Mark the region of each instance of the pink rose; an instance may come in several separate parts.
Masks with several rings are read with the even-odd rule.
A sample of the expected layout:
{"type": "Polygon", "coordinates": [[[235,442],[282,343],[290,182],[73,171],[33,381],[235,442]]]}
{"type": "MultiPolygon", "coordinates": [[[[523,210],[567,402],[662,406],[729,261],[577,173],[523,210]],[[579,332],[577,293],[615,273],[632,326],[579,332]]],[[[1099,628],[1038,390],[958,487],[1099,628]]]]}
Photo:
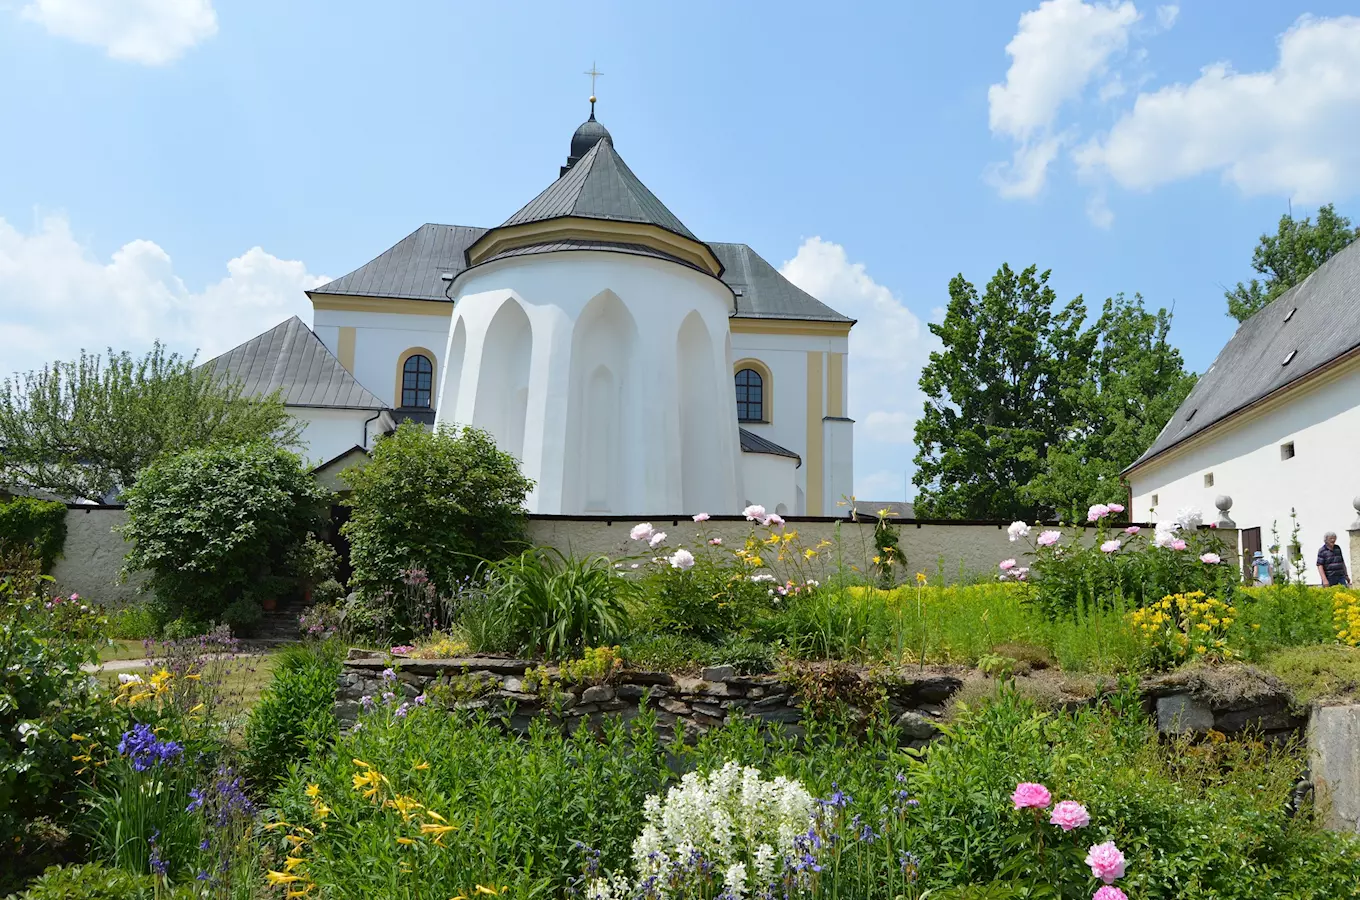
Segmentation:
{"type": "Polygon", "coordinates": [[[1115,503],[1107,504],[1107,508],[1110,513],[1121,513],[1125,511],[1125,507],[1121,504],[1115,503]]]}
{"type": "Polygon", "coordinates": [[[1141,530],[1139,526],[1132,525],[1125,528],[1125,533],[1132,535],[1138,534],[1141,530]]]}
{"type": "Polygon", "coordinates": [[[1012,796],[1012,800],[1016,810],[1028,808],[1046,808],[1051,801],[1051,793],[1041,784],[1024,782],[1018,784],[1012,796]]]}
{"type": "Polygon", "coordinates": [[[1100,888],[1093,896],[1093,900],[1128,900],[1127,895],[1117,887],[1107,885],[1100,888]]]}
{"type": "Polygon", "coordinates": [[[998,568],[1004,572],[1007,572],[1016,567],[1017,562],[1013,557],[1000,562],[998,568]]]}
{"type": "Polygon", "coordinates": [[[1086,827],[1090,822],[1088,811],[1078,802],[1068,800],[1057,803],[1054,807],[1050,819],[1050,823],[1061,827],[1063,831],[1068,832],[1076,828],[1086,827]]]}
{"type": "Polygon", "coordinates": [[[1090,866],[1093,876],[1108,885],[1125,874],[1126,860],[1113,841],[1108,841],[1103,843],[1091,846],[1085,861],[1090,866]]]}

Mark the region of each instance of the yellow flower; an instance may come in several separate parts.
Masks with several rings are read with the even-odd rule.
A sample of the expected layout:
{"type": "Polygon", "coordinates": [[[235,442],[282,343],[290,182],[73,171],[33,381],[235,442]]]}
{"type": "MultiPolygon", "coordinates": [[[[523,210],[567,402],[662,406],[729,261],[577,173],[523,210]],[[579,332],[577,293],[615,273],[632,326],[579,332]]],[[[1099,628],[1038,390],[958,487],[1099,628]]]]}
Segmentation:
{"type": "Polygon", "coordinates": [[[430,763],[421,761],[414,766],[414,771],[425,771],[430,769],[430,763]]]}
{"type": "Polygon", "coordinates": [[[87,738],[77,733],[73,733],[70,737],[70,740],[74,741],[79,742],[87,740],[87,738]]]}
{"type": "Polygon", "coordinates": [[[816,556],[816,552],[813,548],[808,548],[804,550],[804,558],[810,560],[816,556]]]}
{"type": "Polygon", "coordinates": [[[876,565],[881,564],[881,557],[876,555],[872,558],[872,562],[876,565]]]}
{"type": "Polygon", "coordinates": [[[290,884],[301,880],[300,876],[278,871],[271,870],[267,872],[266,881],[272,885],[290,884]]]}
{"type": "Polygon", "coordinates": [[[443,816],[432,810],[427,810],[426,812],[429,817],[434,819],[439,822],[448,822],[443,816]]]}
{"type": "Polygon", "coordinates": [[[354,765],[364,768],[369,769],[375,768],[369,763],[357,758],[353,758],[352,761],[354,765]]]}
{"type": "Polygon", "coordinates": [[[271,831],[279,828],[292,827],[290,824],[283,820],[265,825],[264,828],[267,831],[271,831]]]}
{"type": "Polygon", "coordinates": [[[290,872],[295,868],[305,862],[305,859],[301,857],[289,856],[285,858],[285,871],[290,872]]]}
{"type": "Polygon", "coordinates": [[[305,790],[306,796],[313,799],[319,796],[320,791],[319,784],[310,783],[305,790]]]}
{"type": "Polygon", "coordinates": [[[199,703],[189,710],[190,715],[197,713],[201,711],[205,708],[205,704],[199,703]]]}
{"type": "Polygon", "coordinates": [[[395,839],[398,844],[407,845],[412,845],[416,843],[413,839],[406,837],[399,837],[395,839]]]}
{"type": "Polygon", "coordinates": [[[508,886],[503,887],[499,890],[479,884],[476,887],[476,893],[495,896],[508,890],[508,886]]]}
{"type": "Polygon", "coordinates": [[[927,582],[927,575],[923,572],[917,572],[915,576],[916,582],[919,585],[925,585],[927,582]]]}
{"type": "Polygon", "coordinates": [[[433,824],[425,823],[420,826],[420,832],[423,834],[432,834],[441,835],[451,831],[456,830],[457,826],[445,824],[433,824]]]}

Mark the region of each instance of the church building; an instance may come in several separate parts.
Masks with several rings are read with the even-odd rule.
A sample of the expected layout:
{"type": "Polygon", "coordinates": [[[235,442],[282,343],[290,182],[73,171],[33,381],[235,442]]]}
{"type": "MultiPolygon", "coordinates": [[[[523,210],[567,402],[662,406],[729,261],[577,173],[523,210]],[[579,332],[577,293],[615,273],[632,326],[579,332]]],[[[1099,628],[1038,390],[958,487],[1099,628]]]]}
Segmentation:
{"type": "Polygon", "coordinates": [[[527,503],[533,513],[623,515],[735,513],[752,502],[788,515],[831,515],[852,489],[853,422],[847,417],[848,334],[854,322],[795,286],[746,244],[702,241],[634,175],[595,116],[592,96],[590,117],[572,135],[568,157],[554,181],[495,228],[427,223],[355,271],[308,292],[314,310],[312,328],[292,319],[214,361],[257,391],[282,389],[291,413],[305,425],[306,455],[317,465],[354,453],[403,420],[485,428],[537,484],[527,503]]]}

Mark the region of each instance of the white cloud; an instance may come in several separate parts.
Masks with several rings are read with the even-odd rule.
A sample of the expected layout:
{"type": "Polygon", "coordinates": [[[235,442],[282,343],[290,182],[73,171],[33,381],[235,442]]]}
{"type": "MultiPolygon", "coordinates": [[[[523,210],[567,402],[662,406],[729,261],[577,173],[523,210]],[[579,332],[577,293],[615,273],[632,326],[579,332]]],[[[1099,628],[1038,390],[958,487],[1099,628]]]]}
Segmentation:
{"type": "Polygon", "coordinates": [[[910,488],[908,472],[903,471],[881,470],[856,476],[854,493],[861,511],[871,515],[876,511],[860,505],[867,501],[891,502],[902,498],[904,490],[910,488]]]}
{"type": "Polygon", "coordinates": [[[1156,15],[1158,26],[1163,30],[1168,30],[1173,27],[1178,17],[1180,10],[1178,5],[1174,4],[1167,4],[1156,7],[1156,15]]]}
{"type": "Polygon", "coordinates": [[[226,263],[227,276],[195,293],[174,272],[171,257],[153,241],[135,240],[120,247],[107,262],[99,260],[75,238],[65,217],[49,214],[30,234],[0,220],[0,378],[57,360],[75,358],[81,349],[103,353],[108,347],[140,353],[158,339],[185,355],[199,350],[199,359],[211,358],[295,314],[310,322],[310,305],[303,292],[329,280],[309,273],[303,262],[282,260],[256,246],[226,263]]]}
{"type": "MultiPolygon", "coordinates": [[[[794,257],[783,264],[780,271],[795,284],[842,313],[858,320],[849,338],[849,415],[857,421],[855,448],[856,471],[896,471],[889,496],[874,499],[890,499],[901,494],[902,473],[912,468],[914,423],[923,408],[924,399],[918,387],[920,371],[938,340],[889,288],[873,280],[863,263],[851,262],[843,246],[815,237],[805,240],[794,257]]],[[[861,497],[873,486],[860,477],[854,488],[861,497]]]]}
{"type": "Polygon", "coordinates": [[[1004,83],[989,87],[989,124],[993,134],[1011,138],[1017,145],[1011,162],[990,167],[986,177],[1004,197],[1034,197],[1042,190],[1047,169],[1065,138],[1054,129],[1061,106],[1080,97],[1091,81],[1106,71],[1110,59],[1127,48],[1129,31],[1140,16],[1133,3],[1090,3],[1079,0],[1044,0],[1038,8],[1022,14],[1017,32],[1005,48],[1012,61],[1004,83]]]}
{"type": "Polygon", "coordinates": [[[1143,190],[1210,172],[1220,172],[1223,178],[1247,194],[1276,193],[1289,195],[1305,203],[1339,199],[1360,191],[1360,26],[1360,17],[1321,19],[1304,16],[1279,39],[1279,59],[1273,70],[1239,74],[1226,62],[1207,66],[1196,81],[1138,95],[1132,109],[1118,119],[1108,134],[1079,148],[1075,155],[1082,172],[1089,176],[1107,175],[1123,187],[1143,190]]]}
{"type": "Polygon", "coordinates": [[[189,49],[217,32],[217,19],[211,0],[34,0],[21,9],[21,16],[43,26],[49,33],[81,43],[104,48],[110,58],[152,65],[164,65],[180,57],[189,49]]]}

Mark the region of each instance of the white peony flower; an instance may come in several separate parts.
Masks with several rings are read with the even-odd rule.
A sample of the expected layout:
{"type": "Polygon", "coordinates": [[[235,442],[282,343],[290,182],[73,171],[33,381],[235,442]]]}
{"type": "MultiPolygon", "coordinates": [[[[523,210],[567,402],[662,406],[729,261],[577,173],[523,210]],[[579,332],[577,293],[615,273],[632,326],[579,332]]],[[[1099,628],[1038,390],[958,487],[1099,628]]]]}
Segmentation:
{"type": "Polygon", "coordinates": [[[1010,541],[1014,542],[1021,538],[1029,535],[1030,529],[1027,523],[1023,521],[1017,520],[1010,525],[1007,530],[1010,541]]]}
{"type": "Polygon", "coordinates": [[[666,559],[672,567],[683,571],[688,570],[694,566],[695,562],[695,558],[691,552],[682,548],[666,559]]]}
{"type": "Polygon", "coordinates": [[[653,527],[651,523],[641,523],[634,526],[630,532],[630,539],[637,541],[650,540],[654,532],[653,527]]]}

